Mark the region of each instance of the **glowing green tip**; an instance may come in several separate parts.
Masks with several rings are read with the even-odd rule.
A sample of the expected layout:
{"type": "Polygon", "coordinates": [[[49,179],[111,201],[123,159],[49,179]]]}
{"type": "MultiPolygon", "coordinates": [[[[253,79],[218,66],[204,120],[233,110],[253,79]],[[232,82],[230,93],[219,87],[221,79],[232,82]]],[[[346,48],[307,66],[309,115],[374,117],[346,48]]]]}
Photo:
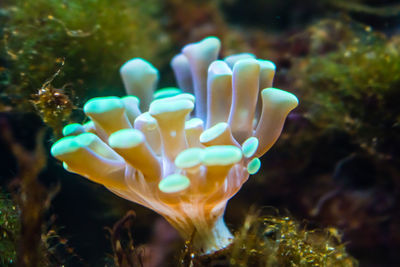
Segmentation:
{"type": "Polygon", "coordinates": [[[165,193],[175,193],[184,190],[189,187],[190,183],[190,181],[186,176],[179,174],[172,174],[162,179],[158,186],[160,191],[161,191],[165,193]]]}
{"type": "Polygon", "coordinates": [[[140,99],[138,97],[131,95],[127,96],[125,96],[120,99],[126,104],[128,104],[139,105],[140,103],[140,99]]]}
{"type": "Polygon", "coordinates": [[[53,145],[51,148],[51,153],[53,157],[56,157],[65,154],[71,153],[77,151],[82,146],[77,142],[75,140],[75,136],[70,136],[62,138],[55,143],[53,145]]]}
{"type": "Polygon", "coordinates": [[[224,122],[221,122],[204,131],[200,136],[200,142],[205,143],[210,141],[214,139],[218,136],[223,132],[225,131],[228,126],[228,124],[224,122]]]}
{"type": "Polygon", "coordinates": [[[168,88],[164,88],[157,91],[153,94],[153,98],[155,99],[159,99],[169,97],[175,96],[182,93],[182,90],[178,89],[180,88],[170,87],[166,87],[168,88]]]}
{"type": "Polygon", "coordinates": [[[238,163],[242,158],[242,150],[235,146],[228,145],[226,146],[212,146],[204,148],[202,163],[207,166],[218,166],[216,165],[223,166],[230,165],[238,163]]]}
{"type": "Polygon", "coordinates": [[[85,147],[89,146],[99,138],[94,134],[92,133],[84,133],[75,137],[75,142],[77,142],[81,147],[85,147]]]}
{"type": "Polygon", "coordinates": [[[111,134],[108,140],[109,144],[112,148],[118,148],[123,149],[135,147],[140,144],[144,142],[145,138],[143,134],[138,130],[134,129],[123,129],[118,131],[111,134]]]}
{"type": "Polygon", "coordinates": [[[193,94],[187,93],[180,93],[182,94],[178,94],[170,98],[170,100],[174,100],[173,101],[184,99],[189,100],[194,103],[195,101],[195,96],[193,94]]]}
{"type": "Polygon", "coordinates": [[[290,107],[291,108],[295,108],[298,104],[299,102],[297,97],[293,94],[289,92],[282,90],[274,88],[267,88],[261,91],[261,93],[263,97],[267,97],[269,101],[270,102],[279,105],[286,105],[290,107]]]}
{"type": "Polygon", "coordinates": [[[257,158],[252,159],[249,163],[248,162],[247,169],[248,173],[252,175],[258,172],[261,166],[261,161],[257,158]]]}
{"type": "Polygon", "coordinates": [[[186,56],[187,51],[190,50],[195,50],[196,53],[199,57],[204,58],[206,54],[212,53],[216,50],[221,46],[220,40],[216,37],[212,36],[209,36],[198,42],[189,44],[183,47],[182,51],[186,56]]]}
{"type": "Polygon", "coordinates": [[[140,58],[134,58],[130,60],[129,60],[122,65],[120,69],[120,71],[121,75],[126,76],[132,76],[136,78],[139,78],[146,74],[153,74],[158,75],[158,70],[148,61],[144,59],[140,58]]]}
{"type": "Polygon", "coordinates": [[[225,61],[220,60],[216,60],[210,64],[208,71],[208,74],[214,76],[212,77],[223,76],[228,76],[232,75],[232,71],[231,69],[225,61]]]}
{"type": "Polygon", "coordinates": [[[243,153],[246,158],[249,158],[253,156],[257,150],[259,145],[259,141],[258,138],[254,137],[251,137],[246,140],[245,141],[242,145],[242,149],[243,153]]]}
{"type": "Polygon", "coordinates": [[[85,131],[82,125],[78,123],[67,124],[63,129],[62,132],[64,136],[73,135],[79,134],[84,132],[85,131]]]}
{"type": "Polygon", "coordinates": [[[200,164],[201,164],[202,160],[203,149],[194,147],[195,148],[190,148],[183,151],[176,157],[175,161],[175,165],[179,168],[189,168],[194,167],[200,164]]]}
{"type": "Polygon", "coordinates": [[[151,103],[149,111],[150,115],[158,115],[164,113],[174,112],[182,110],[191,110],[195,107],[192,101],[184,99],[180,99],[171,101],[160,99],[161,100],[156,100],[151,103]]]}
{"type": "Polygon", "coordinates": [[[201,127],[205,124],[204,123],[200,118],[193,118],[185,122],[185,128],[187,129],[191,129],[199,127],[201,127]]]}
{"type": "Polygon", "coordinates": [[[234,64],[240,60],[245,59],[250,59],[248,58],[255,59],[256,59],[256,56],[254,54],[248,53],[238,53],[240,54],[235,54],[225,57],[224,60],[229,66],[231,68],[233,68],[234,64]]]}
{"type": "Polygon", "coordinates": [[[260,66],[261,70],[274,70],[274,71],[276,70],[276,66],[272,61],[259,59],[257,60],[260,66]]]}
{"type": "Polygon", "coordinates": [[[107,112],[112,110],[125,108],[124,107],[123,102],[118,97],[114,97],[110,96],[112,97],[99,97],[93,98],[86,102],[83,109],[86,114],[98,114],[107,112]]]}

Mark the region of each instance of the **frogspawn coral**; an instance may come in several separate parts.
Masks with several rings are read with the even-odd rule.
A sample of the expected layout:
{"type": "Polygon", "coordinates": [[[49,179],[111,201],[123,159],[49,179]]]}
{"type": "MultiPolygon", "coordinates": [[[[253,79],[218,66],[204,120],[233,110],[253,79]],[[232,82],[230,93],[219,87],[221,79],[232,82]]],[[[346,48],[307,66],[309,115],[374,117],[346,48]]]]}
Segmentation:
{"type": "Polygon", "coordinates": [[[233,238],[222,217],[228,200],[239,191],[245,181],[261,167],[259,158],[273,145],[281,133],[285,119],[289,112],[298,105],[298,100],[293,94],[271,87],[276,67],[271,61],[255,59],[254,55],[248,53],[229,56],[223,60],[217,60],[220,48],[219,38],[209,37],[199,42],[187,45],[171,62],[179,88],[165,88],[154,92],[158,78],[158,71],[148,62],[139,58],[134,58],[123,65],[120,71],[128,97],[100,97],[89,100],[84,106],[84,112],[91,120],[85,124],[69,124],[62,130],[65,136],[54,144],[51,150],[53,156],[62,161],[66,170],[79,174],[104,186],[114,193],[124,198],[147,207],[162,215],[170,224],[176,228],[185,240],[191,240],[193,249],[199,254],[209,254],[229,246],[233,238]]]}

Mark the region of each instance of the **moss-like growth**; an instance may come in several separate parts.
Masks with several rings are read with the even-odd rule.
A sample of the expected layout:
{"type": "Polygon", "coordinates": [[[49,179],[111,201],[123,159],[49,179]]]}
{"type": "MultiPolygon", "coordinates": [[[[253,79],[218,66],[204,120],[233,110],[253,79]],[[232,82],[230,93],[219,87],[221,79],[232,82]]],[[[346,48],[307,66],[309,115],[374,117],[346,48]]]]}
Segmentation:
{"type": "Polygon", "coordinates": [[[72,102],[71,98],[66,92],[65,88],[54,88],[52,84],[54,78],[59,74],[60,70],[49,80],[47,80],[33,97],[32,102],[37,112],[45,123],[53,129],[56,136],[61,136],[63,124],[69,120],[75,107],[72,102]]]}
{"type": "Polygon", "coordinates": [[[271,151],[269,161],[263,165],[268,172],[266,179],[257,180],[267,189],[265,204],[278,199],[280,205],[287,207],[299,217],[311,217],[323,224],[337,226],[345,231],[345,240],[349,240],[349,248],[353,255],[360,260],[361,265],[376,261],[378,265],[388,265],[391,261],[390,255],[395,255],[391,240],[399,240],[399,235],[394,231],[386,233],[384,229],[394,229],[400,216],[395,212],[397,203],[391,200],[396,198],[398,176],[400,172],[399,155],[400,136],[399,119],[400,110],[398,105],[400,78],[400,55],[398,35],[386,36],[367,26],[343,17],[339,20],[326,20],[320,21],[293,37],[285,65],[277,68],[290,67],[289,75],[279,77],[279,82],[288,82],[302,101],[302,105],[289,119],[286,132],[278,144],[279,152],[271,151]],[[374,255],[364,254],[365,249],[377,251],[374,255]],[[389,218],[383,222],[378,218],[389,218]]]}
{"type": "Polygon", "coordinates": [[[335,128],[345,130],[361,148],[372,154],[398,154],[392,148],[400,146],[400,106],[398,105],[400,80],[400,38],[396,36],[388,38],[381,34],[372,31],[370,27],[352,23],[352,28],[348,28],[347,33],[343,37],[337,48],[330,52],[322,54],[318,51],[311,51],[310,56],[301,59],[292,71],[295,75],[297,87],[303,95],[303,106],[307,111],[306,116],[316,125],[320,128],[335,128]]]}
{"type": "Polygon", "coordinates": [[[14,105],[18,104],[26,106],[31,95],[36,93],[42,86],[59,68],[61,62],[65,61],[65,65],[56,80],[55,87],[59,88],[68,83],[75,92],[77,96],[85,98],[102,90],[113,90],[117,93],[120,85],[118,67],[127,59],[140,56],[158,64],[162,63],[159,56],[168,45],[168,38],[161,29],[160,20],[153,18],[161,15],[160,6],[156,0],[147,1],[99,0],[76,0],[68,1],[46,0],[30,1],[16,0],[4,5],[1,12],[5,25],[2,35],[1,53],[0,57],[6,62],[5,67],[0,68],[1,86],[7,90],[3,97],[14,105]]]}
{"type": "Polygon", "coordinates": [[[182,259],[183,266],[220,266],[261,266],[265,267],[274,266],[332,266],[353,267],[358,266],[357,261],[346,252],[345,246],[337,229],[333,228],[319,229],[308,229],[290,216],[278,215],[269,211],[269,215],[260,215],[260,212],[251,211],[247,216],[242,227],[235,235],[235,239],[232,245],[225,250],[213,255],[206,257],[191,257],[190,250],[187,250],[182,259]]]}
{"type": "Polygon", "coordinates": [[[0,266],[12,266],[15,264],[17,255],[16,256],[17,246],[17,237],[19,233],[20,227],[18,216],[19,218],[18,210],[16,206],[10,198],[5,194],[1,192],[0,195],[0,266]]]}

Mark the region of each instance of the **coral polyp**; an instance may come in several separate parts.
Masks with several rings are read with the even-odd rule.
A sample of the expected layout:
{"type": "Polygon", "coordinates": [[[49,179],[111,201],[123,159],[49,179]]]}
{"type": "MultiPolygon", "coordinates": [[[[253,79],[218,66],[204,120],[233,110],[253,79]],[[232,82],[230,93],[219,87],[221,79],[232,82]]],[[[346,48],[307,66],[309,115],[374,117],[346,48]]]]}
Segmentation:
{"type": "Polygon", "coordinates": [[[149,208],[160,214],[174,226],[185,240],[192,240],[193,249],[199,254],[209,254],[227,247],[232,241],[233,237],[224,221],[223,216],[228,200],[237,193],[250,174],[256,173],[260,167],[259,157],[266,153],[279,137],[288,113],[298,105],[298,100],[293,94],[279,89],[271,88],[276,66],[270,61],[256,59],[252,54],[233,55],[221,60],[217,60],[220,48],[219,38],[209,37],[199,42],[185,46],[180,54],[174,57],[171,62],[179,88],[165,88],[154,92],[159,77],[157,69],[145,60],[137,58],[130,60],[121,67],[120,72],[129,97],[103,97],[90,99],[84,106],[84,112],[91,120],[84,125],[70,124],[64,128],[64,137],[54,144],[51,151],[53,156],[62,161],[66,170],[79,174],[102,185],[121,197],[149,208]]]}

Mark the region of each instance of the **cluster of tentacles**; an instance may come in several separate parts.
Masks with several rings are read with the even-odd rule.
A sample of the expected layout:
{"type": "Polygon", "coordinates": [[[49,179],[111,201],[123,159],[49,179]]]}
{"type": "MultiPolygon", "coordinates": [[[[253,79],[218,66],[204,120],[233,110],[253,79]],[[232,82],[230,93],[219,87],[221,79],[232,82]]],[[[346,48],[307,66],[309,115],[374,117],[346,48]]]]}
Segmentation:
{"type": "Polygon", "coordinates": [[[106,187],[119,196],[147,207],[162,215],[179,231],[183,238],[192,240],[193,247],[201,254],[208,254],[228,246],[233,237],[223,221],[223,215],[228,200],[239,191],[243,183],[260,168],[260,157],[273,145],[281,133],[287,115],[299,102],[293,94],[271,87],[276,67],[271,61],[257,59],[251,54],[232,55],[222,60],[217,60],[221,43],[216,37],[209,37],[199,42],[185,46],[180,54],[174,57],[171,62],[179,88],[165,88],[154,92],[158,79],[158,71],[148,62],[139,58],[132,59],[123,65],[120,70],[128,97],[100,97],[89,100],[84,107],[84,112],[91,120],[85,124],[69,124],[62,130],[65,136],[52,146],[52,155],[63,162],[66,170],[79,174],[106,187]]]}

